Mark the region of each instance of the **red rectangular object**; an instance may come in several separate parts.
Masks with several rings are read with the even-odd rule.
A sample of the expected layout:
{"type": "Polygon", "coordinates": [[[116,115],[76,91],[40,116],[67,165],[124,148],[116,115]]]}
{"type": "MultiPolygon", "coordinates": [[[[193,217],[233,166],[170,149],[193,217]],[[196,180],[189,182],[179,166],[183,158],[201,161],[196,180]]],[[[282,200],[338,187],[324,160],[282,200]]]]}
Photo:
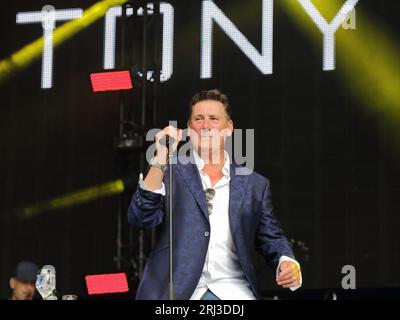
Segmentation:
{"type": "Polygon", "coordinates": [[[89,295],[98,294],[115,293],[128,292],[129,290],[127,281],[125,273],[117,273],[113,274],[88,275],[85,278],[86,283],[88,292],[89,295]]]}
{"type": "Polygon", "coordinates": [[[95,73],[90,74],[92,88],[94,92],[104,91],[108,91],[127,90],[133,88],[131,77],[129,71],[113,71],[109,72],[105,72],[95,73]]]}

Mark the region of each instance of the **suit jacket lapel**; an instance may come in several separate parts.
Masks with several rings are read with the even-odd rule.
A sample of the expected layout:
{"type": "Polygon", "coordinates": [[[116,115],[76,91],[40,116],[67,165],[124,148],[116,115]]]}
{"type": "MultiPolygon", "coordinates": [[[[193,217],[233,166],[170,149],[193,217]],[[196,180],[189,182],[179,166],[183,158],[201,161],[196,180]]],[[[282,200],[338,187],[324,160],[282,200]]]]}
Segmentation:
{"type": "MultiPolygon", "coordinates": [[[[230,166],[230,176],[231,178],[230,183],[229,206],[229,214],[232,233],[236,228],[236,220],[244,198],[249,175],[236,175],[236,170],[239,166],[233,163],[230,166]]],[[[182,177],[200,208],[207,221],[209,221],[207,205],[199,172],[195,164],[191,162],[184,165],[177,165],[173,167],[177,169],[177,171],[182,177]]]]}
{"type": "Polygon", "coordinates": [[[190,163],[183,165],[177,165],[173,167],[177,169],[177,171],[182,177],[200,208],[208,222],[209,219],[206,200],[200,176],[196,165],[192,163],[190,163]]]}
{"type": "Polygon", "coordinates": [[[246,189],[249,175],[236,175],[235,169],[239,166],[233,163],[232,163],[230,167],[230,176],[231,178],[230,183],[229,206],[229,214],[232,236],[234,237],[236,229],[236,222],[239,215],[239,211],[242,205],[245,194],[246,189]]]}

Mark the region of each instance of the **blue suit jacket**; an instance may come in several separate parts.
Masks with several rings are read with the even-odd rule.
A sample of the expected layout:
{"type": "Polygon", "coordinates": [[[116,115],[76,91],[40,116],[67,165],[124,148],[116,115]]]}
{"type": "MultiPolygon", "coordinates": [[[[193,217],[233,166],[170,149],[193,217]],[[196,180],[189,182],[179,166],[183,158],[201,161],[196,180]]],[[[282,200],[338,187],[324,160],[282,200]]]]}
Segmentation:
{"type": "MultiPolygon", "coordinates": [[[[235,169],[240,166],[231,163],[230,178],[229,215],[231,231],[238,258],[244,273],[255,296],[259,297],[256,286],[256,277],[253,261],[254,248],[262,254],[271,267],[276,268],[280,257],[285,255],[293,258],[293,252],[290,244],[284,235],[279,223],[273,214],[269,182],[266,178],[254,172],[249,175],[236,175],[235,169]]],[[[206,256],[210,237],[205,232],[211,232],[208,215],[206,201],[199,172],[195,164],[190,163],[185,165],[177,163],[174,167],[174,205],[173,244],[174,248],[173,263],[174,294],[176,299],[190,299],[200,279],[206,256]]],[[[164,183],[166,187],[166,197],[138,187],[132,198],[128,213],[128,219],[131,224],[139,228],[150,228],[159,226],[158,241],[150,254],[135,299],[168,300],[169,266],[169,209],[168,170],[164,176],[164,183]]]]}

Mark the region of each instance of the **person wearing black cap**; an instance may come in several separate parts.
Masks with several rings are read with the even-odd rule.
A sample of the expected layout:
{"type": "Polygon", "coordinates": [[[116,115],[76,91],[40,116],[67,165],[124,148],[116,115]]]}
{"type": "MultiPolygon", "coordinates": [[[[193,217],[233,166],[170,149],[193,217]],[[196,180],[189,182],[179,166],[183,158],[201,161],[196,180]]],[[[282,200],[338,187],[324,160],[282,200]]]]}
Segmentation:
{"type": "Polygon", "coordinates": [[[13,300],[33,300],[36,289],[35,284],[38,268],[36,264],[32,262],[28,261],[22,261],[18,263],[18,264],[12,277],[10,278],[9,283],[12,293],[10,299],[13,300]]]}

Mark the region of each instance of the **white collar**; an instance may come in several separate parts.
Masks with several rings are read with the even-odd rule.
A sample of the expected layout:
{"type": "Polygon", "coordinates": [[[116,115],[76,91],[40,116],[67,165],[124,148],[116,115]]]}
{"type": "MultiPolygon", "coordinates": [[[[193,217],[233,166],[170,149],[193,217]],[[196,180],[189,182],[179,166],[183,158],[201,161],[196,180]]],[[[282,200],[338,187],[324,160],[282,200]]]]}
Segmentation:
{"type": "MultiPolygon", "coordinates": [[[[228,153],[225,149],[224,152],[224,165],[222,168],[222,172],[224,175],[225,176],[229,176],[230,174],[230,158],[228,153]]],[[[205,162],[199,155],[196,150],[192,149],[193,153],[193,158],[194,156],[195,163],[199,171],[200,171],[204,168],[205,164],[205,162]]]]}

